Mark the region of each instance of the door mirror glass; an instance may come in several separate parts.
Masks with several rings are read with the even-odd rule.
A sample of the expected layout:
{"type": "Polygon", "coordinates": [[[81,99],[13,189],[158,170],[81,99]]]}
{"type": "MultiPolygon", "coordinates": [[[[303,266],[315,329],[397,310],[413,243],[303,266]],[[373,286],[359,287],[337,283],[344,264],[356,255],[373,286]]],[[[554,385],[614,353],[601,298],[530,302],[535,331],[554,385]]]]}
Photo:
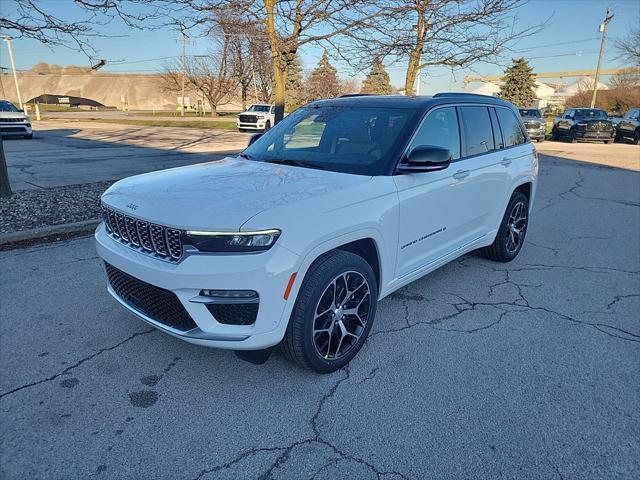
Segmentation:
{"type": "Polygon", "coordinates": [[[250,146],[258,140],[263,134],[264,133],[254,133],[250,138],[248,142],[248,146],[250,146]]]}
{"type": "Polygon", "coordinates": [[[403,173],[415,173],[436,171],[446,169],[449,165],[451,161],[451,154],[449,149],[437,146],[429,145],[422,145],[414,147],[407,156],[406,160],[399,165],[398,170],[403,173]]]}

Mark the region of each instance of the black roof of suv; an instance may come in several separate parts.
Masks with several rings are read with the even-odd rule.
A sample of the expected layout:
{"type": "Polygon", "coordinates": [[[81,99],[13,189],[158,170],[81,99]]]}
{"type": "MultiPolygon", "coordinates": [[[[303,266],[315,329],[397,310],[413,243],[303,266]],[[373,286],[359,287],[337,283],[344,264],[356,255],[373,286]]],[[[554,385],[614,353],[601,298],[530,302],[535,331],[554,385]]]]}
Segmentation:
{"type": "Polygon", "coordinates": [[[380,107],[418,109],[429,110],[432,106],[455,103],[457,104],[468,103],[480,103],[488,105],[502,106],[517,111],[516,107],[512,104],[506,101],[496,97],[467,93],[446,92],[436,94],[432,96],[376,95],[361,94],[347,95],[331,99],[322,100],[318,100],[307,105],[312,106],[317,104],[342,106],[349,105],[356,105],[362,107],[380,107]]]}

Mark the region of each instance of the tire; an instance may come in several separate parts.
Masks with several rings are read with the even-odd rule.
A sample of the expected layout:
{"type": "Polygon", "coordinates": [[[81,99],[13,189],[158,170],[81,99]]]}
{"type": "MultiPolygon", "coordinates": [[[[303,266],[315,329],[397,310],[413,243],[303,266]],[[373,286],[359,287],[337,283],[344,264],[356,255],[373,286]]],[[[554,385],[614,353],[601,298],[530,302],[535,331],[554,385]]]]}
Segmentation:
{"type": "Polygon", "coordinates": [[[552,129],[552,140],[557,141],[559,140],[559,135],[557,130],[555,126],[552,129]]]}
{"type": "Polygon", "coordinates": [[[616,133],[616,134],[613,141],[615,142],[613,143],[620,143],[622,139],[622,138],[619,133],[616,133]]]}
{"type": "Polygon", "coordinates": [[[611,140],[606,140],[602,142],[606,145],[607,144],[609,144],[613,141],[611,140]]]}
{"type": "Polygon", "coordinates": [[[264,130],[264,132],[266,132],[271,128],[271,124],[269,120],[268,120],[265,125],[264,130]]]}
{"type": "MultiPolygon", "coordinates": [[[[516,258],[523,245],[528,227],[529,209],[529,202],[527,197],[521,192],[514,192],[510,200],[493,244],[483,249],[482,251],[485,257],[491,260],[499,262],[509,262],[516,258]],[[511,235],[512,230],[510,226],[514,214],[517,214],[516,208],[520,208],[525,215],[523,224],[519,224],[519,228],[520,233],[516,235],[518,242],[514,249],[509,247],[513,238],[511,235]]],[[[516,221],[514,228],[518,225],[516,221]]]]}
{"type": "Polygon", "coordinates": [[[640,142],[640,130],[637,129],[635,132],[633,139],[633,143],[634,145],[638,145],[640,142]]]}
{"type": "Polygon", "coordinates": [[[244,129],[238,128],[238,132],[244,133],[246,130],[244,129]]]}
{"type": "Polygon", "coordinates": [[[281,347],[284,354],[288,359],[302,367],[324,374],[333,372],[345,366],[359,352],[371,329],[375,316],[377,305],[378,287],[374,273],[370,265],[361,257],[346,251],[334,250],[319,257],[311,266],[305,277],[297,297],[281,347]],[[346,310],[355,310],[356,314],[342,313],[346,304],[346,310]],[[343,308],[336,308],[340,303],[343,308]],[[337,321],[335,313],[340,317],[337,321]],[[349,334],[343,335],[346,330],[349,334]]]}
{"type": "Polygon", "coordinates": [[[577,143],[577,137],[574,129],[571,129],[569,133],[570,144],[571,143],[577,143]]]}
{"type": "Polygon", "coordinates": [[[537,138],[537,143],[539,143],[544,142],[544,138],[539,138],[538,140],[537,138]]]}
{"type": "Polygon", "coordinates": [[[26,135],[22,138],[29,140],[31,140],[33,137],[33,133],[26,135]]]}

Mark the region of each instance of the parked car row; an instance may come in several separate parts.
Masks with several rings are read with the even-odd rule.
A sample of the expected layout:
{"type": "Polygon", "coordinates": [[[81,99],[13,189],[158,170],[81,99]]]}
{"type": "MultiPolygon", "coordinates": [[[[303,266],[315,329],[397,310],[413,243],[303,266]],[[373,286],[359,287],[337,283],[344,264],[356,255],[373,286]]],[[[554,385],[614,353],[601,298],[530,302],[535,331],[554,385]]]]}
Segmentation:
{"type": "MultiPolygon", "coordinates": [[[[630,139],[636,146],[640,141],[640,108],[634,108],[628,111],[624,117],[608,116],[604,110],[592,108],[572,108],[567,110],[561,115],[556,117],[552,129],[552,140],[558,140],[566,138],[573,143],[582,140],[590,140],[601,141],[607,144],[615,141],[619,142],[630,139]]],[[[546,121],[539,110],[534,108],[521,108],[519,111],[528,134],[531,139],[540,142],[544,140],[546,132],[546,121]]]]}

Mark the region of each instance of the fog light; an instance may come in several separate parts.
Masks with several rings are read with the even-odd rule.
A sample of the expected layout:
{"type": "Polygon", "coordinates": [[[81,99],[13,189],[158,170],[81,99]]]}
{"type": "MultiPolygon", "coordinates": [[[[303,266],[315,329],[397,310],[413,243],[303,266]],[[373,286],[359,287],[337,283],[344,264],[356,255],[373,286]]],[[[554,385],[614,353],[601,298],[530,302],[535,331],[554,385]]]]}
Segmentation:
{"type": "Polygon", "coordinates": [[[257,291],[249,290],[210,290],[206,289],[200,291],[200,296],[216,297],[225,298],[235,298],[254,299],[258,297],[257,291]]]}

